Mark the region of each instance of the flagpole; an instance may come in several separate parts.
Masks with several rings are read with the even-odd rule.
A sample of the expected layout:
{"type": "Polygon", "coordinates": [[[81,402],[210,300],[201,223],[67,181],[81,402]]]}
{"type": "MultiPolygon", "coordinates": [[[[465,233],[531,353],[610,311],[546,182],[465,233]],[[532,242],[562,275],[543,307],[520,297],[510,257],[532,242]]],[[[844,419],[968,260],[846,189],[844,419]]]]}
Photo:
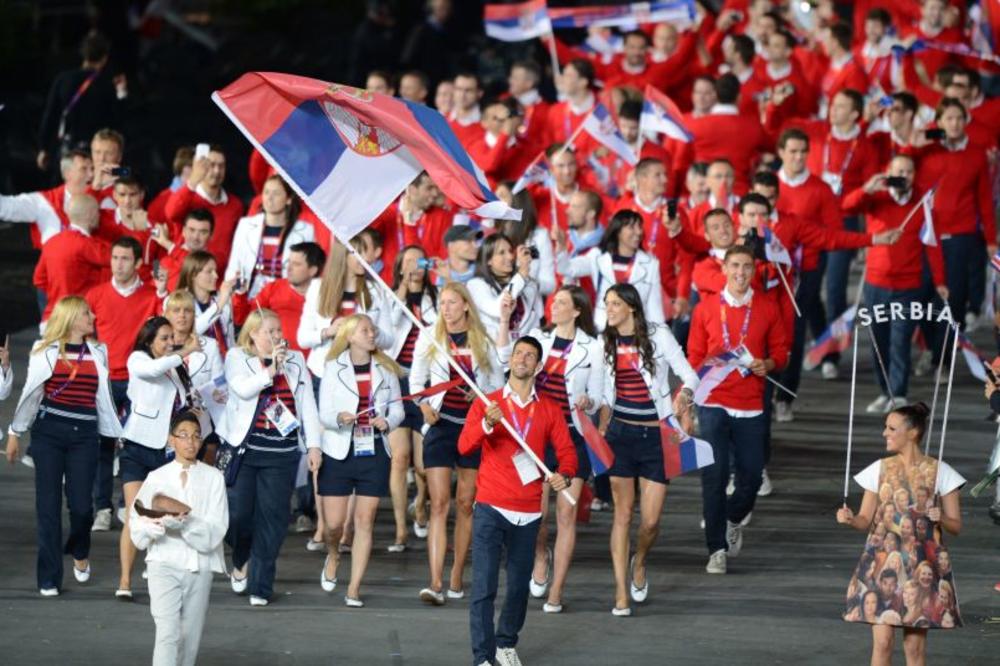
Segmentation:
{"type": "Polygon", "coordinates": [[[802,314],[791,289],[783,270],[782,271],[781,265],[775,262],[772,262],[778,270],[779,277],[787,292],[798,317],[801,318],[802,314]]]}
{"type": "Polygon", "coordinates": [[[847,502],[849,487],[853,434],[853,426],[855,407],[855,395],[856,389],[857,367],[858,335],[857,336],[856,325],[853,334],[853,345],[852,368],[850,398],[846,461],[844,477],[843,502],[843,506],[847,507],[847,502]]]}
{"type": "Polygon", "coordinates": [[[926,199],[933,194],[934,190],[933,188],[926,192],[911,210],[901,224],[897,229],[902,233],[908,223],[919,209],[921,209],[925,203],[926,199]]]}
{"type": "Polygon", "coordinates": [[[553,154],[549,159],[550,164],[560,155],[568,149],[573,143],[578,135],[583,131],[585,122],[593,112],[593,107],[584,119],[563,144],[560,149],[553,154]]]}
{"type": "Polygon", "coordinates": [[[765,379],[789,395],[793,398],[797,399],[797,394],[789,389],[769,375],[765,374],[764,377],[765,379]]]}
{"type": "Polygon", "coordinates": [[[929,449],[932,431],[942,374],[943,370],[944,356],[947,346],[948,336],[951,331],[951,327],[947,326],[943,338],[940,356],[938,366],[936,372],[935,385],[933,393],[927,432],[924,450],[924,455],[929,455],[929,449]]]}
{"type": "Polygon", "coordinates": [[[938,483],[940,476],[940,469],[943,457],[946,436],[948,415],[949,415],[955,365],[959,338],[957,324],[952,324],[955,328],[952,347],[952,354],[950,364],[948,384],[945,397],[945,403],[942,416],[941,434],[939,443],[938,462],[934,490],[935,497],[939,494],[938,489],[938,483]]]}
{"type": "MultiPolygon", "coordinates": [[[[374,281],[395,301],[402,311],[422,333],[430,331],[412,311],[384,281],[377,271],[362,257],[350,243],[342,240],[337,236],[338,240],[344,244],[349,251],[374,281]]],[[[439,353],[443,354],[449,364],[474,392],[479,399],[486,405],[492,404],[486,395],[464,369],[438,341],[431,335],[431,342],[439,353]]],[[[500,422],[516,442],[542,472],[547,481],[554,474],[530,447],[523,438],[509,422],[505,416],[500,422]]],[[[576,501],[565,488],[561,493],[570,504],[576,506],[576,501]]],[[[322,220],[322,214],[313,208],[313,209],[322,220]]],[[[328,228],[333,230],[333,226],[328,224],[328,228]]]]}
{"type": "Polygon", "coordinates": [[[887,371],[883,359],[882,355],[872,330],[872,326],[868,326],[867,329],[881,374],[886,386],[890,401],[890,406],[895,407],[895,397],[892,391],[887,371]]]}
{"type": "Polygon", "coordinates": [[[553,70],[554,84],[557,79],[561,77],[561,70],[558,59],[557,50],[554,33],[549,33],[548,46],[549,53],[553,70]]]}

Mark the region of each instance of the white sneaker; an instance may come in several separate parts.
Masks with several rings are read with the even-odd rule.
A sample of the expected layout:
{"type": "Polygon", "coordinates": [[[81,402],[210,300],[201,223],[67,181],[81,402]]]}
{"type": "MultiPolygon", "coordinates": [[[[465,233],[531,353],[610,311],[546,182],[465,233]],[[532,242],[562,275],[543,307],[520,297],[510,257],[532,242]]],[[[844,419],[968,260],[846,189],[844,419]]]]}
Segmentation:
{"type": "Polygon", "coordinates": [[[753,513],[752,511],[747,514],[747,515],[740,523],[741,528],[750,525],[753,513]]]}
{"type": "Polygon", "coordinates": [[[443,592],[435,591],[430,588],[423,588],[419,594],[420,599],[426,603],[437,606],[441,606],[445,604],[445,596],[443,592]]]}
{"type": "Polygon", "coordinates": [[[235,574],[235,569],[230,574],[230,583],[232,591],[237,594],[242,594],[246,591],[248,583],[247,577],[237,578],[235,574]]]}
{"type": "Polygon", "coordinates": [[[59,596],[60,592],[59,592],[58,588],[40,588],[39,591],[40,595],[44,597],[54,597],[59,596]]]}
{"type": "Polygon", "coordinates": [[[740,554],[742,547],[742,525],[731,522],[727,520],[726,539],[728,548],[727,555],[735,557],[740,554]]]}
{"type": "Polygon", "coordinates": [[[713,553],[712,553],[706,566],[706,572],[710,574],[726,574],[727,570],[727,555],[725,550],[721,549],[713,553]]]}
{"type": "Polygon", "coordinates": [[[930,374],[934,368],[932,352],[929,349],[922,352],[914,366],[914,376],[921,377],[930,374]]]}
{"type": "Polygon", "coordinates": [[[827,361],[822,364],[821,374],[823,379],[828,381],[835,380],[839,377],[839,369],[837,365],[830,361],[827,361]]]}
{"type": "Polygon", "coordinates": [[[591,512],[599,512],[608,510],[609,504],[600,499],[595,497],[591,503],[591,512]]]}
{"type": "Polygon", "coordinates": [[[89,581],[91,574],[91,567],[88,561],[86,569],[82,570],[78,569],[74,564],[72,568],[75,578],[78,583],[85,583],[89,581]]]}
{"type": "Polygon", "coordinates": [[[867,413],[880,414],[884,412],[889,402],[888,396],[880,395],[878,397],[866,406],[865,410],[867,413]]]}
{"type": "Polygon", "coordinates": [[[766,468],[762,471],[762,475],[761,477],[762,481],[757,493],[757,497],[765,497],[770,496],[773,492],[773,486],[766,469],[766,468]]]}
{"type": "MultiPolygon", "coordinates": [[[[21,463],[29,468],[34,469],[35,465],[33,459],[29,454],[26,454],[21,457],[21,463]]],[[[56,596],[54,595],[45,595],[48,596],[56,596]]],[[[57,595],[59,590],[56,590],[57,595]]],[[[50,589],[55,589],[54,587],[50,589]]]]}
{"type": "Polygon", "coordinates": [[[255,607],[263,607],[268,605],[268,600],[264,598],[252,595],[251,595],[249,599],[250,606],[255,607]]]}
{"type": "Polygon", "coordinates": [[[775,404],[775,417],[777,422],[782,423],[786,423],[794,421],[794,414],[791,402],[777,401],[775,404]]]}
{"type": "Polygon", "coordinates": [[[97,510],[91,529],[92,532],[103,532],[110,531],[111,527],[112,513],[110,508],[97,510]]]}
{"type": "Polygon", "coordinates": [[[908,399],[904,396],[898,396],[888,401],[883,411],[886,415],[887,414],[894,410],[907,406],[909,403],[908,399]]]}
{"type": "Polygon", "coordinates": [[[498,647],[496,653],[496,659],[497,666],[522,666],[522,663],[519,658],[516,651],[513,647],[506,648],[498,647]]]}
{"type": "Polygon", "coordinates": [[[324,562],[324,564],[321,573],[321,587],[324,592],[332,592],[336,589],[337,579],[335,576],[332,580],[326,576],[326,569],[329,562],[329,554],[324,562]]]}
{"type": "Polygon", "coordinates": [[[428,529],[427,525],[421,525],[414,519],[413,526],[414,533],[417,538],[426,539],[428,533],[428,529]]]}
{"type": "Polygon", "coordinates": [[[735,474],[730,474],[728,483],[726,489],[726,495],[731,496],[735,493],[735,474]]]}
{"type": "Polygon", "coordinates": [[[308,515],[300,515],[296,520],[294,524],[293,531],[296,533],[310,533],[315,531],[315,525],[313,520],[308,515]]]}
{"type": "Polygon", "coordinates": [[[545,602],[542,608],[544,613],[555,614],[561,613],[563,610],[563,604],[552,604],[545,602]]]}
{"type": "Polygon", "coordinates": [[[967,312],[965,316],[965,326],[966,324],[965,333],[967,334],[971,333],[979,328],[980,321],[978,317],[975,313],[971,312],[967,312]]]}
{"type": "Polygon", "coordinates": [[[458,600],[465,598],[465,593],[464,589],[456,591],[449,588],[447,591],[447,599],[458,600]]]}

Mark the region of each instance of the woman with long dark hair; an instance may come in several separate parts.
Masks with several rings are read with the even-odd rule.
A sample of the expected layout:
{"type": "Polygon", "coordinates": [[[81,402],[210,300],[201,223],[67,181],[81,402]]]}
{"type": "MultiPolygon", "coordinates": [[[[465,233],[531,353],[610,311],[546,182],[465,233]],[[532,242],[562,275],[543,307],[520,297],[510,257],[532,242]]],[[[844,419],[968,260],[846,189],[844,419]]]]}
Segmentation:
{"type": "Polygon", "coordinates": [[[530,248],[525,245],[515,246],[505,235],[497,233],[486,238],[480,249],[474,277],[467,283],[467,288],[478,311],[480,320],[491,338],[496,338],[500,322],[501,311],[507,301],[512,303],[512,314],[508,323],[511,335],[516,340],[538,325],[542,315],[543,303],[538,284],[530,275],[532,258],[530,248]]]}
{"type": "Polygon", "coordinates": [[[128,395],[132,407],[125,425],[119,457],[119,467],[125,504],[125,524],[120,536],[119,551],[121,569],[119,583],[115,595],[119,599],[132,600],[131,574],[137,551],[129,535],[128,525],[132,504],[139,490],[149,473],[167,463],[171,454],[166,447],[172,417],[178,412],[198,407],[199,402],[185,364],[191,354],[201,349],[199,337],[191,332],[179,349],[174,349],[174,332],[170,321],[161,316],[150,318],[139,330],[133,349],[126,362],[129,374],[128,395]]]}
{"type": "Polygon", "coordinates": [[[648,594],[646,558],[658,535],[660,519],[667,491],[660,427],[661,420],[675,414],[684,420],[699,380],[667,326],[647,321],[639,293],[632,284],[615,284],[606,290],[604,297],[607,324],[603,334],[605,363],[610,376],[604,383],[604,404],[601,408],[600,428],[614,452],[615,462],[609,471],[614,507],[611,548],[616,586],[614,616],[627,616],[632,614],[629,598],[638,603],[644,602],[648,594]],[[635,554],[629,559],[629,538],[636,495],[636,478],[639,483],[640,523],[635,554]],[[671,373],[679,377],[684,387],[672,398],[669,380],[671,373]]]}
{"type": "Polygon", "coordinates": [[[248,298],[254,298],[265,285],[286,275],[286,265],[291,247],[298,243],[315,241],[315,232],[312,224],[298,218],[301,207],[298,199],[285,181],[276,173],[265,180],[261,194],[262,212],[242,218],[238,223],[232,241],[232,248],[224,279],[241,281],[248,298]]]}
{"type": "Polygon", "coordinates": [[[546,228],[540,226],[533,200],[528,190],[523,190],[515,194],[511,193],[514,183],[506,182],[498,185],[496,189],[497,196],[507,204],[522,211],[522,220],[496,220],[495,229],[509,239],[515,247],[526,246],[537,250],[537,256],[532,257],[529,273],[530,277],[538,282],[540,292],[545,298],[553,293],[556,287],[556,276],[552,241],[546,228]]]}
{"type": "MultiPolygon", "coordinates": [[[[543,349],[542,368],[535,380],[536,390],[560,405],[576,449],[579,468],[568,489],[574,499],[578,500],[584,483],[590,476],[592,469],[582,433],[581,417],[587,419],[597,412],[603,398],[605,367],[601,344],[593,322],[593,311],[589,297],[580,286],[565,285],[556,290],[551,302],[550,324],[543,329],[534,329],[528,334],[540,342],[543,349]]],[[[530,582],[530,593],[537,599],[549,594],[542,610],[548,613],[562,612],[562,594],[575,544],[576,532],[576,507],[561,494],[557,496],[556,516],[558,528],[554,551],[547,546],[547,525],[549,490],[543,486],[541,510],[542,516],[537,541],[534,570],[530,582]]],[[[501,362],[508,363],[511,348],[505,327],[501,326],[497,341],[501,362]]],[[[552,470],[557,467],[553,449],[548,446],[546,463],[552,470]]]]}
{"type": "Polygon", "coordinates": [[[598,330],[603,330],[606,324],[605,295],[614,284],[630,284],[636,289],[647,321],[661,325],[665,320],[663,308],[659,261],[641,249],[643,241],[643,219],[637,212],[628,209],[616,212],[612,217],[598,246],[580,256],[569,258],[563,234],[556,237],[556,271],[564,277],[575,278],[589,277],[595,286],[596,296],[595,320],[598,330]]]}
{"type": "MultiPolygon", "coordinates": [[[[423,465],[423,437],[422,433],[423,419],[419,406],[410,400],[403,403],[405,417],[402,423],[389,433],[389,443],[392,453],[390,480],[390,491],[396,527],[395,541],[388,548],[389,552],[401,552],[406,549],[407,535],[407,473],[412,459],[417,492],[414,501],[414,532],[420,539],[427,536],[426,502],[427,498],[426,478],[423,465]]],[[[431,278],[424,249],[410,244],[397,255],[393,268],[393,288],[398,297],[425,326],[432,326],[437,320],[437,290],[431,278]]],[[[392,328],[395,333],[395,344],[387,353],[408,373],[413,364],[415,345],[421,331],[397,303],[392,310],[392,328]]],[[[409,376],[405,375],[400,378],[402,395],[410,394],[409,376]]]]}

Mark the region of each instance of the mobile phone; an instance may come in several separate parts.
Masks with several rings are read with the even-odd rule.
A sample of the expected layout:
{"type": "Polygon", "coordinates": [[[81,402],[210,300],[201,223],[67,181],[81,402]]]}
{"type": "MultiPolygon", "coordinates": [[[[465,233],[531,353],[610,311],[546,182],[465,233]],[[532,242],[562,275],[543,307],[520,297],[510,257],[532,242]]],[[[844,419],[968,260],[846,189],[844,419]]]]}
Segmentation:
{"type": "Polygon", "coordinates": [[[112,168],[110,172],[111,176],[116,177],[123,178],[131,176],[131,169],[128,167],[116,167],[112,168]]]}
{"type": "Polygon", "coordinates": [[[421,257],[423,258],[418,258],[416,264],[418,269],[428,270],[434,268],[434,262],[432,259],[421,257]]]}
{"type": "Polygon", "coordinates": [[[533,245],[527,245],[531,259],[537,259],[541,256],[537,247],[533,245]]]}
{"type": "Polygon", "coordinates": [[[883,108],[891,108],[894,99],[890,96],[885,95],[880,97],[878,101],[878,105],[883,108]]]}
{"type": "Polygon", "coordinates": [[[737,22],[739,22],[743,21],[744,17],[743,11],[739,11],[737,10],[732,12],[733,15],[737,22]]]}
{"type": "Polygon", "coordinates": [[[671,198],[667,200],[667,211],[668,219],[675,219],[677,216],[678,204],[678,200],[675,198],[671,198]]]}
{"type": "Polygon", "coordinates": [[[904,177],[896,176],[888,176],[886,179],[886,183],[888,187],[899,190],[905,189],[907,186],[907,182],[904,177]]]}
{"type": "Polygon", "coordinates": [[[941,140],[945,138],[945,133],[943,129],[939,128],[930,128],[925,130],[924,131],[925,137],[929,140],[941,140]]]}
{"type": "Polygon", "coordinates": [[[196,145],[194,160],[197,160],[201,158],[207,157],[210,151],[210,146],[206,143],[200,143],[196,145]]]}

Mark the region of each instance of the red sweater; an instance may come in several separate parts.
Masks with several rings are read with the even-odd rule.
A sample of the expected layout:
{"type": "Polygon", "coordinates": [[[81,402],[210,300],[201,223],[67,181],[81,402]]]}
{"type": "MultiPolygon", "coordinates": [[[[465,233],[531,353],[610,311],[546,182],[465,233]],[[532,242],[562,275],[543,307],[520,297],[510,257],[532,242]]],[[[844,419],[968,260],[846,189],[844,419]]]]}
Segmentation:
{"type": "MultiPolygon", "coordinates": [[[[304,351],[297,343],[297,334],[306,296],[296,291],[284,277],[273,281],[264,286],[255,299],[261,307],[271,309],[278,314],[284,335],[289,344],[289,348],[296,351],[304,351]]],[[[256,304],[250,303],[251,307],[256,304]]]]}
{"type": "MultiPolygon", "coordinates": [[[[935,286],[945,285],[944,266],[940,246],[925,246],[920,239],[920,231],[924,218],[922,211],[918,210],[909,221],[901,237],[892,245],[874,246],[868,251],[865,272],[865,281],[877,287],[894,290],[919,289],[923,283],[923,263],[925,254],[929,264],[935,286]]],[[[843,202],[845,209],[857,214],[864,214],[868,230],[875,233],[897,228],[902,225],[908,214],[924,195],[924,191],[916,189],[905,204],[899,205],[885,190],[869,196],[863,189],[857,189],[846,196],[843,202]]],[[[935,216],[935,224],[941,219],[935,216]]]]}
{"type": "Polygon", "coordinates": [[[124,297],[113,287],[112,282],[108,281],[89,290],[86,295],[86,299],[95,315],[97,337],[108,346],[109,378],[113,380],[126,380],[130,377],[126,366],[128,357],[133,350],[138,332],[147,319],[155,315],[160,311],[161,303],[152,284],[143,283],[129,297],[124,297]]]}
{"type": "MultiPolygon", "coordinates": [[[[789,342],[781,322],[781,313],[773,300],[755,291],[750,304],[751,310],[749,326],[743,343],[754,358],[763,359],[771,358],[776,364],[775,369],[780,370],[787,362],[789,342]]],[[[722,295],[714,294],[706,297],[698,303],[693,313],[687,347],[689,364],[694,368],[700,368],[705,359],[722,352],[725,348],[722,332],[720,300],[722,295]]],[[[710,404],[737,410],[763,410],[765,379],[752,374],[743,377],[739,372],[732,372],[710,394],[708,400],[710,404]]],[[[729,335],[733,345],[739,344],[740,334],[746,313],[746,307],[733,308],[726,305],[729,335]]]]}
{"type": "Polygon", "coordinates": [[[729,160],[735,171],[734,191],[743,192],[748,190],[752,167],[761,152],[770,151],[773,143],[766,134],[759,121],[752,116],[712,113],[708,115],[689,119],[688,129],[694,136],[693,144],[694,162],[710,162],[718,157],[729,160]]]}
{"type": "Polygon", "coordinates": [[[42,321],[47,321],[54,306],[63,297],[71,295],[83,295],[92,287],[100,283],[102,279],[102,272],[107,270],[110,264],[110,246],[105,242],[87,235],[72,226],[54,236],[45,244],[33,275],[33,284],[45,292],[47,299],[46,307],[42,315],[42,321]]]}
{"type": "Polygon", "coordinates": [[[936,185],[937,189],[934,198],[934,215],[935,229],[939,236],[958,234],[982,233],[988,246],[996,243],[996,226],[988,164],[985,151],[970,143],[964,149],[952,151],[939,145],[923,154],[917,174],[917,186],[923,191],[936,185]]]}
{"type": "MultiPolygon", "coordinates": [[[[811,173],[804,183],[794,186],[784,182],[780,183],[777,207],[781,214],[788,213],[801,220],[803,224],[810,224],[830,230],[841,230],[843,225],[840,213],[840,204],[826,183],[811,173]]],[[[819,261],[820,251],[807,247],[803,253],[801,270],[816,270],[819,261]]],[[[790,252],[795,248],[789,247],[790,252]]]]}
{"type": "MultiPolygon", "coordinates": [[[[471,407],[458,442],[459,453],[469,455],[481,449],[482,453],[477,482],[476,501],[506,510],[530,513],[540,511],[543,479],[539,479],[527,485],[522,484],[512,459],[522,449],[500,423],[488,434],[482,429],[486,406],[478,399],[471,407]]],[[[559,404],[547,398],[539,397],[534,403],[534,412],[526,442],[539,458],[544,458],[545,446],[550,445],[554,447],[559,465],[558,472],[567,477],[575,475],[578,465],[575,448],[559,404]]],[[[512,395],[509,401],[503,398],[503,388],[487,395],[488,399],[497,403],[508,421],[513,424],[511,408],[516,410],[518,422],[524,426],[532,406],[525,409],[518,407],[512,395]]]]}
{"type": "Polygon", "coordinates": [[[224,274],[230,253],[233,236],[239,220],[243,214],[243,204],[239,199],[225,192],[223,193],[222,202],[212,203],[191,189],[185,184],[170,195],[165,208],[166,217],[176,229],[180,229],[188,212],[198,208],[205,208],[214,215],[214,227],[207,248],[217,260],[219,275],[224,274]]]}
{"type": "Polygon", "coordinates": [[[513,145],[509,145],[509,135],[501,134],[497,136],[493,146],[488,145],[485,131],[467,147],[467,151],[486,176],[492,187],[503,181],[517,181],[543,149],[543,145],[527,138],[519,138],[514,141],[513,145]]]}

